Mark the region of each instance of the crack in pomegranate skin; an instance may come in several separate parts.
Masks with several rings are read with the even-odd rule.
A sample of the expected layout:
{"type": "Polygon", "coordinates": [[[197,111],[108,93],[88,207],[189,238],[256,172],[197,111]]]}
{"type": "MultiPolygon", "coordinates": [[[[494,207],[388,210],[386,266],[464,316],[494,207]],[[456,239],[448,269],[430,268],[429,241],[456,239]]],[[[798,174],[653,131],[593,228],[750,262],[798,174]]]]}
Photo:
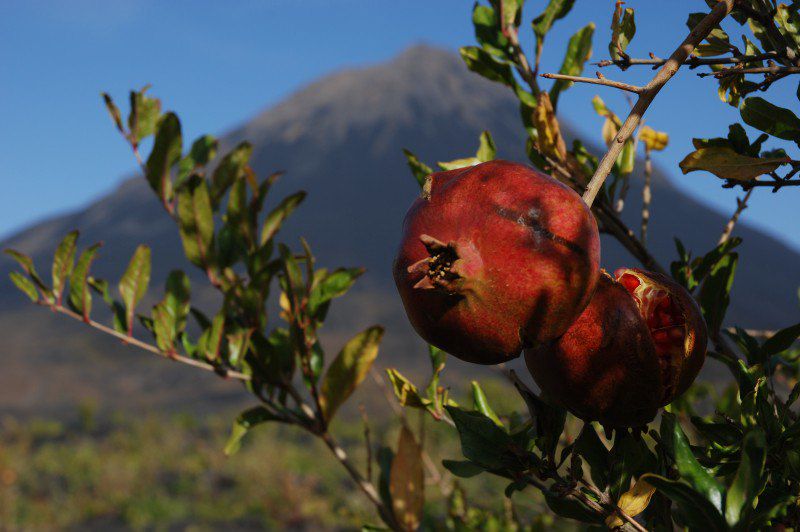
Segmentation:
{"type": "Polygon", "coordinates": [[[663,384],[663,400],[668,403],[674,398],[681,366],[687,350],[687,321],[679,305],[669,292],[637,272],[626,268],[615,270],[614,278],[631,294],[637,305],[651,335],[659,361],[663,384]]]}

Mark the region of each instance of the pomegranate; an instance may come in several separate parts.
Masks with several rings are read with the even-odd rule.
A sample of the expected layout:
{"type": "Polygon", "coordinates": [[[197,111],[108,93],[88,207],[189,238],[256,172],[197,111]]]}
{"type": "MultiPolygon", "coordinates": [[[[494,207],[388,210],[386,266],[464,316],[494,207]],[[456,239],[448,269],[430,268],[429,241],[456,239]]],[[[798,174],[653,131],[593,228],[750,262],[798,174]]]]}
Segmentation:
{"type": "Polygon", "coordinates": [[[700,310],[694,300],[684,288],[667,276],[637,269],[622,268],[615,272],[615,278],[604,272],[589,305],[564,335],[553,342],[526,350],[525,357],[529,371],[541,389],[576,415],[586,420],[595,420],[612,427],[637,426],[645,425],[655,417],[657,410],[685,391],[695,379],[704,361],[707,345],[707,331],[700,310]]]}
{"type": "Polygon", "coordinates": [[[501,160],[495,160],[473,166],[429,175],[421,198],[412,205],[405,218],[402,239],[394,267],[394,278],[411,323],[423,339],[465,361],[482,364],[495,364],[517,357],[523,348],[551,340],[564,333],[589,302],[599,276],[599,233],[594,218],[579,196],[567,186],[527,166],[501,160]]]}

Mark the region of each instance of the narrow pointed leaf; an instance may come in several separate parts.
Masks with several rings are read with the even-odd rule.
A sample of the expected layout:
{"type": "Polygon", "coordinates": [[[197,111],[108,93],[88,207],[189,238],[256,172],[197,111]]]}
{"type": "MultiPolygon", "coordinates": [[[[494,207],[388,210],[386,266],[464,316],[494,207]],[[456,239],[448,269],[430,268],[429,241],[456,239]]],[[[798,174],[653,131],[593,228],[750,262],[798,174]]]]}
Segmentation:
{"type": "Polygon", "coordinates": [[[119,109],[109,94],[102,92],[101,95],[104,101],[106,107],[108,111],[118,130],[122,133],[124,133],[124,129],[122,121],[121,114],[119,109]]]}
{"type": "Polygon", "coordinates": [[[202,333],[198,342],[198,354],[206,360],[212,362],[219,361],[221,357],[221,350],[224,337],[225,315],[222,311],[215,316],[202,333]]]}
{"type": "Polygon", "coordinates": [[[179,270],[171,271],[166,282],[165,297],[152,309],[152,317],[157,346],[164,352],[171,353],[175,351],[175,342],[186,327],[186,321],[190,308],[190,282],[185,273],[179,270]]]}
{"type": "Polygon", "coordinates": [[[364,379],[377,356],[384,331],[383,327],[373,326],[352,338],[343,348],[331,364],[325,375],[320,388],[320,399],[325,420],[331,420],[338,409],[350,396],[364,379]]]}
{"type": "Polygon", "coordinates": [[[159,124],[152,150],[146,162],[146,173],[147,181],[165,205],[171,202],[173,197],[173,187],[170,172],[171,168],[180,160],[182,152],[182,138],[180,121],[174,113],[167,113],[159,124]]]}
{"type": "Polygon", "coordinates": [[[252,145],[248,142],[243,142],[238,145],[230,152],[224,156],[215,170],[212,177],[210,189],[210,195],[212,204],[217,205],[227,191],[237,179],[244,176],[245,169],[251,156],[253,149],[252,145]]]}
{"type": "Polygon", "coordinates": [[[35,268],[33,261],[29,256],[12,249],[5,249],[3,252],[10,256],[19,264],[41,291],[44,297],[48,302],[52,300],[52,294],[50,289],[42,280],[35,268]]]}
{"type": "Polygon", "coordinates": [[[79,257],[70,277],[69,286],[69,300],[72,308],[83,316],[84,320],[88,322],[91,312],[92,304],[91,291],[88,283],[89,271],[92,263],[101,244],[96,243],[83,251],[79,257]]]}
{"type": "Polygon", "coordinates": [[[618,2],[616,6],[612,20],[612,36],[608,47],[611,57],[616,60],[621,58],[635,34],[636,30],[634,12],[633,8],[622,8],[622,2],[618,2]]]}
{"type": "Polygon", "coordinates": [[[151,265],[151,255],[150,248],[145,245],[139,245],[129,263],[127,268],[120,281],[118,287],[124,305],[125,313],[125,323],[126,331],[129,336],[132,334],[133,322],[135,314],[135,308],[146,292],[150,281],[151,265]]]}
{"type": "Polygon", "coordinates": [[[721,513],[724,488],[696,459],[681,427],[674,416],[665,413],[662,419],[662,438],[669,438],[674,454],[675,462],[682,479],[684,480],[696,490],[721,513]]]}
{"type": "Polygon", "coordinates": [[[214,234],[214,220],[206,181],[197,175],[192,175],[185,186],[178,192],[178,216],[179,230],[185,254],[189,261],[202,268],[208,268],[212,263],[212,257],[214,234]]]}
{"type": "Polygon", "coordinates": [[[483,131],[479,138],[479,147],[476,153],[476,158],[483,162],[494,160],[496,157],[497,152],[495,143],[489,131],[483,131]]]}
{"type": "Polygon", "coordinates": [[[420,161],[413,153],[404,148],[403,152],[406,158],[407,163],[413,175],[421,188],[425,186],[427,176],[433,173],[433,169],[420,161]]]}
{"type": "Polygon", "coordinates": [[[59,244],[55,252],[52,268],[53,295],[56,301],[56,305],[61,305],[63,293],[68,279],[73,270],[78,235],[78,231],[71,231],[62,240],[59,244]]]}
{"type": "Polygon", "coordinates": [[[224,448],[224,453],[229,456],[234,454],[240,449],[242,440],[247,433],[255,426],[270,421],[282,421],[282,419],[275,416],[263,406],[258,406],[249,409],[241,413],[234,422],[231,434],[224,448]]]}
{"type": "Polygon", "coordinates": [[[502,422],[498,417],[489,404],[487,399],[480,385],[477,381],[473,380],[471,383],[474,409],[491,419],[497,426],[505,430],[505,428],[502,422]]]}
{"type": "Polygon", "coordinates": [[[672,480],[653,474],[646,474],[641,479],[657,489],[674,502],[683,510],[685,517],[689,519],[689,528],[693,530],[702,530],[713,532],[729,530],[720,513],[699,493],[683,482],[672,480]]]}
{"type": "Polygon", "coordinates": [[[176,189],[180,188],[184,182],[193,172],[198,171],[209,163],[216,155],[218,144],[216,138],[211,135],[203,135],[195,140],[192,145],[188,154],[180,160],[178,175],[175,184],[176,189]]]}
{"type": "Polygon", "coordinates": [[[34,283],[29,279],[16,271],[11,271],[9,276],[14,285],[18,288],[35,303],[39,301],[39,294],[34,283]]]}
{"type": "Polygon", "coordinates": [[[295,210],[306,197],[306,192],[300,191],[284,198],[278,206],[268,214],[262,227],[260,242],[263,245],[274,237],[287,217],[295,210]]]}
{"type": "Polygon", "coordinates": [[[762,352],[767,356],[780,353],[789,349],[792,345],[800,336],[800,323],[780,330],[765,341],[761,347],[762,352]]]}
{"type": "MultiPolygon", "coordinates": [[[[570,38],[565,55],[559,73],[572,76],[580,76],[583,71],[585,63],[591,58],[592,52],[592,40],[595,27],[595,23],[590,23],[577,32],[570,38]]],[[[556,80],[549,92],[553,108],[557,108],[558,100],[561,92],[571,87],[575,82],[563,80],[556,80]]]]}
{"type": "Polygon", "coordinates": [[[725,508],[725,517],[729,525],[733,526],[740,522],[741,518],[748,513],[764,486],[762,478],[766,457],[766,440],[763,432],[756,430],[748,433],[743,439],[741,459],[733,482],[727,492],[725,508]]]}

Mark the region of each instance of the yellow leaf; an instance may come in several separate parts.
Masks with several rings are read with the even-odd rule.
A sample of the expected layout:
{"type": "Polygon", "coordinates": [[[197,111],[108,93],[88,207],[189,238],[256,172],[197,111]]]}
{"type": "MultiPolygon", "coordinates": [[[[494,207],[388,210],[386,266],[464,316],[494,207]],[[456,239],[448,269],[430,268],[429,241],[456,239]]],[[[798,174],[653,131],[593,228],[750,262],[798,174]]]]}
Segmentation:
{"type": "Polygon", "coordinates": [[[643,126],[639,133],[639,139],[645,144],[647,151],[661,151],[668,145],[669,137],[667,133],[657,131],[647,126],[643,126]]]}
{"type": "Polygon", "coordinates": [[[441,170],[447,171],[476,165],[481,163],[482,161],[475,157],[470,157],[446,162],[438,162],[437,164],[441,170]]]}
{"type": "Polygon", "coordinates": [[[613,120],[608,117],[604,122],[601,133],[603,139],[607,146],[611,146],[610,145],[617,134],[619,130],[619,128],[613,120]]]}
{"type": "Polygon", "coordinates": [[[789,158],[774,158],[768,159],[748,157],[737,153],[730,147],[710,147],[696,150],[685,157],[679,165],[684,174],[692,171],[703,170],[708,171],[720,178],[744,181],[749,181],[763,174],[773,171],[783,164],[790,162],[789,158]]]}
{"type": "Polygon", "coordinates": [[[414,531],[420,526],[424,502],[424,474],[422,460],[422,450],[409,429],[404,425],[400,433],[397,451],[391,465],[389,490],[391,495],[393,511],[403,531],[414,531]]]}
{"type": "MultiPolygon", "coordinates": [[[[632,488],[621,496],[618,502],[617,506],[630,517],[635,517],[644,511],[647,507],[656,489],[648,484],[645,480],[639,479],[632,488]]],[[[606,520],[606,525],[610,528],[616,528],[625,524],[620,516],[615,514],[610,516],[606,520]]]]}
{"type": "Polygon", "coordinates": [[[539,151],[548,156],[556,160],[561,161],[565,160],[567,151],[565,142],[560,131],[560,127],[551,103],[548,93],[542,92],[539,96],[534,113],[534,124],[538,136],[537,140],[539,151]]]}

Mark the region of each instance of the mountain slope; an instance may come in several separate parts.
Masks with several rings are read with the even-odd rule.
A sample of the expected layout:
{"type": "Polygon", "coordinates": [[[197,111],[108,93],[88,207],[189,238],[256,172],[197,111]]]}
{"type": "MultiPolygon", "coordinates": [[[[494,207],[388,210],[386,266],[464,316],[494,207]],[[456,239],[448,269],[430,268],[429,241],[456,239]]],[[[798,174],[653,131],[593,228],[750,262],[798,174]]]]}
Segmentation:
{"type": "MultiPolygon", "coordinates": [[[[455,159],[473,152],[480,131],[490,129],[503,157],[524,162],[524,136],[512,94],[468,72],[453,54],[420,45],[385,64],[337,73],[314,83],[225,136],[222,142],[227,148],[246,138],[255,144],[253,167],[262,176],[281,168],[289,173],[275,188],[273,200],[301,187],[311,194],[280,236],[283,241],[294,244],[300,234],[307,236],[323,265],[366,265],[368,272],[353,293],[337,304],[323,336],[329,352],[335,352],[348,336],[374,322],[384,323],[388,329],[382,356],[410,367],[426,363],[418,341],[405,320],[391,281],[391,263],[404,212],[419,190],[408,172],[400,149],[407,146],[427,161],[455,159]]],[[[0,404],[16,410],[57,408],[89,395],[108,405],[178,405],[204,396],[211,405],[235,395],[237,387],[134,351],[24,302],[7,280],[0,283],[0,332],[6,339],[3,357],[6,369],[0,373],[0,404]]],[[[96,275],[117,280],[135,246],[142,241],[153,246],[154,266],[151,294],[157,296],[166,273],[178,264],[187,267],[176,232],[141,178],[132,178],[104,198],[78,212],[36,224],[1,244],[30,253],[45,272],[58,240],[69,230],[80,227],[84,244],[100,240],[106,243],[94,268],[96,275]]],[[[729,318],[754,329],[784,325],[796,311],[793,288],[800,284],[799,255],[777,241],[741,223],[736,232],[745,239],[729,318]]],[[[666,264],[674,255],[673,236],[680,235],[686,245],[699,253],[713,246],[726,218],[680,193],[660,173],[655,180],[651,245],[656,256],[666,264]]],[[[603,263],[610,268],[634,263],[618,245],[606,239],[603,243],[603,263]]],[[[635,176],[626,211],[636,225],[640,182],[635,176]]],[[[205,305],[215,301],[210,291],[195,293],[205,305]]],[[[3,280],[13,265],[4,259],[0,265],[3,280]]]]}

